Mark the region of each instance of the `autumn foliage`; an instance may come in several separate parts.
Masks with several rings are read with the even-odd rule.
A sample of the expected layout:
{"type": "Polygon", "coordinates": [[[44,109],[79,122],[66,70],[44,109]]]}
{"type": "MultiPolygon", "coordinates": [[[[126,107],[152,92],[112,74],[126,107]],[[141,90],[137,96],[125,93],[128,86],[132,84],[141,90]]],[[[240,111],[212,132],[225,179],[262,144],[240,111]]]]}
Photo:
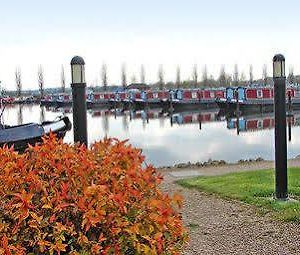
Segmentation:
{"type": "Polygon", "coordinates": [[[0,254],[141,254],[178,254],[186,240],[186,235],[178,210],[181,204],[180,196],[176,195],[171,197],[161,192],[158,187],[162,179],[153,167],[144,165],[144,158],[139,150],[131,147],[124,142],[112,139],[106,139],[93,145],[88,150],[83,146],[66,144],[51,135],[42,144],[31,147],[23,154],[19,154],[11,148],[0,148],[0,254]]]}

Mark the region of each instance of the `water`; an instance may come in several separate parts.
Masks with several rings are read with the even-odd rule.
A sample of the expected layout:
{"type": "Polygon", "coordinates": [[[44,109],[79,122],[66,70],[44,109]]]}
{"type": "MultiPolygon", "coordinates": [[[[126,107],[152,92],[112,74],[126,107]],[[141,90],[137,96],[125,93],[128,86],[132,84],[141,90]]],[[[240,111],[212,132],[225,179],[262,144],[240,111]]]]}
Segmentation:
{"type": "MultiPolygon", "coordinates": [[[[143,153],[146,157],[146,162],[159,166],[172,165],[183,162],[191,162],[206,161],[210,159],[223,160],[230,162],[235,162],[241,159],[245,159],[261,157],[265,159],[274,159],[274,144],[273,113],[269,114],[246,116],[239,119],[240,132],[238,136],[236,127],[237,125],[237,119],[228,119],[218,115],[218,109],[200,111],[185,112],[174,114],[172,118],[165,113],[161,113],[159,109],[155,109],[148,112],[148,120],[144,111],[134,113],[128,111],[123,113],[120,111],[96,110],[88,112],[88,130],[89,142],[94,142],[106,136],[111,137],[115,137],[121,140],[128,139],[133,145],[142,149],[143,153]]],[[[3,117],[4,123],[10,125],[32,122],[40,122],[44,120],[54,120],[57,116],[66,115],[72,120],[72,116],[71,109],[54,109],[42,107],[38,105],[27,105],[17,106],[7,106],[4,112],[3,117]]],[[[291,140],[288,144],[288,157],[291,158],[300,154],[300,112],[295,114],[292,120],[291,135],[291,140]]],[[[73,142],[73,130],[67,133],[64,141],[69,143],[73,142]]]]}

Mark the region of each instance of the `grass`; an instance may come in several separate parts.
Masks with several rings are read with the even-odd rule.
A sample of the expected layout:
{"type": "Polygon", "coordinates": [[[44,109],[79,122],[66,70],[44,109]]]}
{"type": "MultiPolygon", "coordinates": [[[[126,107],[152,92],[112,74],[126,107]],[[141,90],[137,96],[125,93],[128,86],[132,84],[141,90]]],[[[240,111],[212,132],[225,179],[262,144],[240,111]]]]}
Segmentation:
{"type": "Polygon", "coordinates": [[[255,205],[259,209],[258,211],[262,213],[270,213],[279,220],[288,221],[300,222],[300,168],[292,168],[288,170],[288,182],[289,196],[298,201],[281,202],[273,199],[274,189],[274,170],[261,170],[228,174],[220,176],[208,177],[200,177],[178,181],[177,183],[184,187],[190,188],[194,188],[201,191],[212,194],[216,194],[221,197],[227,199],[239,200],[249,204],[255,205]]]}

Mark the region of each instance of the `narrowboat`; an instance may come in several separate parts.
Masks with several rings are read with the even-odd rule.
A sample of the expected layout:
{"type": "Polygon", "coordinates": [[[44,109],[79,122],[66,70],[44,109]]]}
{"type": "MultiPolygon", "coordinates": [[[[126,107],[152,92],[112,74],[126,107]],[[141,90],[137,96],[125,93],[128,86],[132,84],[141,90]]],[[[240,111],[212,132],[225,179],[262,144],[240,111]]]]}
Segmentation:
{"type": "Polygon", "coordinates": [[[57,106],[57,102],[59,95],[55,94],[51,94],[53,95],[47,95],[42,98],[40,103],[42,107],[43,106],[53,106],[53,107],[57,106]]]}
{"type": "Polygon", "coordinates": [[[55,121],[47,121],[40,124],[32,123],[20,125],[15,126],[1,125],[0,130],[0,147],[3,147],[5,145],[9,146],[14,146],[14,150],[22,152],[28,147],[28,144],[33,145],[38,142],[41,142],[43,136],[50,134],[50,132],[57,134],[57,138],[63,138],[67,131],[71,130],[71,123],[67,117],[63,117],[55,121]]]}
{"type": "Polygon", "coordinates": [[[108,92],[102,92],[100,93],[92,93],[88,94],[87,99],[87,106],[89,109],[94,108],[108,108],[111,106],[111,102],[112,94],[114,93],[108,92]]]}
{"type": "Polygon", "coordinates": [[[115,92],[114,92],[111,96],[109,100],[110,104],[110,107],[115,109],[120,108],[122,109],[123,107],[123,102],[126,100],[124,99],[128,100],[129,96],[127,95],[125,91],[117,91],[115,92]]]}
{"type": "Polygon", "coordinates": [[[143,91],[137,94],[136,95],[133,101],[134,105],[137,110],[147,108],[161,108],[165,109],[169,107],[169,102],[170,92],[168,91],[164,91],[160,90],[156,91],[149,90],[147,91],[143,91]]]}
{"type": "Polygon", "coordinates": [[[131,90],[127,90],[125,94],[125,98],[122,98],[123,108],[123,110],[138,109],[139,109],[140,104],[139,104],[142,100],[141,95],[141,91],[138,89],[129,89],[131,90]]]}
{"type": "MultiPolygon", "coordinates": [[[[217,104],[222,111],[229,112],[235,112],[240,111],[243,113],[268,112],[272,112],[274,107],[274,91],[273,87],[227,87],[225,98],[217,98],[216,101],[217,104]]],[[[293,88],[287,87],[286,91],[287,99],[287,105],[288,103],[288,96],[290,96],[293,109],[300,109],[300,96],[295,96],[299,93],[293,88]]]]}
{"type": "Polygon", "coordinates": [[[216,98],[223,98],[225,97],[225,93],[223,89],[205,89],[201,90],[197,89],[179,89],[173,92],[172,101],[172,106],[174,110],[182,108],[188,109],[199,108],[215,108],[217,107],[216,102],[216,98]]]}
{"type": "Polygon", "coordinates": [[[15,98],[11,97],[2,97],[0,100],[1,100],[1,104],[7,105],[8,104],[14,104],[14,102],[15,98]]]}
{"type": "Polygon", "coordinates": [[[66,93],[62,94],[58,94],[57,97],[56,102],[56,106],[59,107],[72,106],[72,95],[68,94],[64,94],[66,93]]]}

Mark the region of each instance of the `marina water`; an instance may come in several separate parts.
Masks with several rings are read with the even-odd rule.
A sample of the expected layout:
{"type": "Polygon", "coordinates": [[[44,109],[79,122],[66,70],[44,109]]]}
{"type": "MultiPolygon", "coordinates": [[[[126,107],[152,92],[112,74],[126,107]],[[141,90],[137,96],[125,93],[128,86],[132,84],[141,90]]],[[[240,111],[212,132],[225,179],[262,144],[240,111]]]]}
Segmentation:
{"type": "MultiPolygon", "coordinates": [[[[238,119],[219,115],[218,109],[197,110],[177,112],[172,115],[163,112],[159,109],[152,109],[147,112],[143,111],[134,112],[128,111],[100,109],[88,110],[88,137],[90,143],[108,137],[113,137],[123,140],[127,140],[136,147],[141,148],[146,158],[146,162],[158,166],[169,166],[180,163],[206,161],[210,159],[217,160],[224,160],[232,163],[242,159],[254,159],[260,157],[268,160],[273,159],[274,151],[274,144],[273,113],[258,114],[250,116],[242,116],[238,119]]],[[[70,108],[48,108],[37,105],[13,105],[6,107],[3,116],[4,123],[8,125],[15,125],[24,123],[35,122],[39,123],[45,120],[53,120],[59,116],[66,115],[72,120],[72,113],[70,108]]],[[[300,154],[300,114],[295,113],[290,120],[291,126],[291,139],[288,143],[288,157],[292,158],[300,154]]],[[[66,134],[64,142],[73,143],[73,130],[66,134]]]]}

